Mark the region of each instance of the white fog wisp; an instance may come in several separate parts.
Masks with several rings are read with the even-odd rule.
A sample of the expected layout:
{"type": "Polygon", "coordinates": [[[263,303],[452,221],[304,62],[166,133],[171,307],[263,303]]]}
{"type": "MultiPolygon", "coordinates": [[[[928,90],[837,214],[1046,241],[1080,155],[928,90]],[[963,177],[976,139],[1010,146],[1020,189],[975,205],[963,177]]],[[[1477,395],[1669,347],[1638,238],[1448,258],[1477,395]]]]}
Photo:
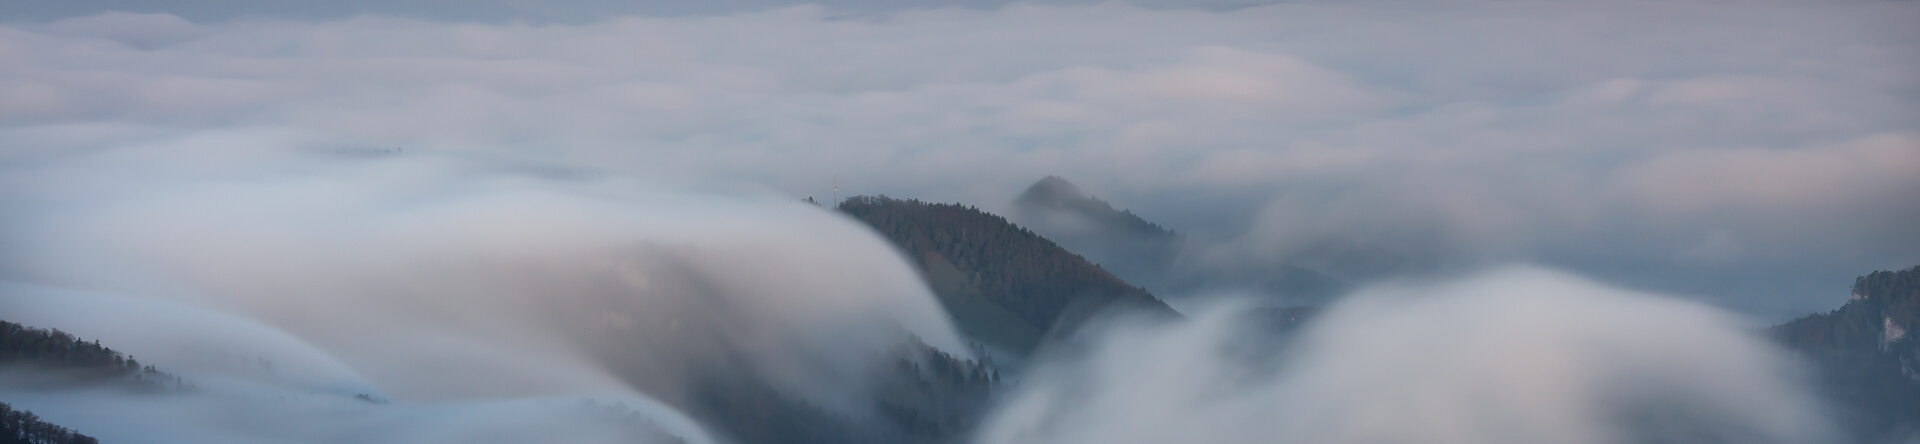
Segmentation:
{"type": "Polygon", "coordinates": [[[1836,436],[1818,401],[1805,389],[1797,364],[1731,316],[1702,305],[1608,288],[1560,273],[1535,269],[1506,269],[1451,283],[1375,287],[1325,310],[1287,349],[1263,355],[1245,353],[1244,321],[1233,309],[1213,309],[1182,325],[1113,327],[1084,359],[1041,370],[986,423],[977,443],[1024,443],[1281,442],[1356,443],[1783,443],[1832,442],[1836,436]]]}

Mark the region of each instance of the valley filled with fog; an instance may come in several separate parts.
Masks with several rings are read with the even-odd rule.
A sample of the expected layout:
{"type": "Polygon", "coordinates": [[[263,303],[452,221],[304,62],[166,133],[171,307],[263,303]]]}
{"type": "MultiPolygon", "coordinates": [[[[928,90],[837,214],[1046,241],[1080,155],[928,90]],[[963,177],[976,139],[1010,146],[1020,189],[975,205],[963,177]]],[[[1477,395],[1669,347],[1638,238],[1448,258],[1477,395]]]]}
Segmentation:
{"type": "Polygon", "coordinates": [[[1920,280],[1920,30],[1920,3],[1888,1],[1473,2],[933,2],[920,6],[742,1],[708,6],[403,2],[305,8],[282,2],[134,4],[102,0],[0,11],[0,232],[0,442],[317,443],[1723,443],[1906,443],[1920,438],[1920,280]]]}

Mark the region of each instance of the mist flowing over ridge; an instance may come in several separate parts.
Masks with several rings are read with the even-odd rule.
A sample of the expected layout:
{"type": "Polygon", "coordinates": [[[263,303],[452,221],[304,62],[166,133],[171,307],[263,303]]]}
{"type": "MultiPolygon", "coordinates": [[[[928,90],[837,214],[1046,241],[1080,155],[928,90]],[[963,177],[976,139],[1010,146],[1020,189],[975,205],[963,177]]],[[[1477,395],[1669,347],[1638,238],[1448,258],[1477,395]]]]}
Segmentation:
{"type": "Polygon", "coordinates": [[[1177,297],[1217,294],[1255,294],[1277,305],[1322,305],[1359,286],[1375,280],[1428,273],[1432,268],[1380,247],[1338,237],[1312,240],[1286,250],[1269,252],[1261,257],[1250,257],[1231,240],[1185,237],[1092,195],[1060,176],[1046,176],[1015,198],[1013,213],[1019,221],[1132,282],[1177,297]]]}
{"type": "Polygon", "coordinates": [[[973,444],[1178,442],[1695,444],[1700,443],[1914,444],[1920,431],[1920,105],[1920,2],[1892,0],[1499,0],[931,0],[924,2],[749,0],[392,0],[0,1],[0,330],[0,425],[114,443],[344,443],[973,444]]]}
{"type": "MultiPolygon", "coordinates": [[[[347,158],[297,150],[251,155],[245,168],[126,172],[119,162],[153,152],[116,152],[44,170],[47,182],[72,189],[115,190],[98,196],[75,197],[61,210],[9,215],[0,275],[10,282],[0,300],[10,317],[43,317],[74,331],[128,343],[144,359],[167,367],[204,369],[207,351],[245,343],[230,339],[290,334],[306,346],[233,347],[219,360],[241,366],[244,349],[282,363],[337,362],[354,370],[313,381],[264,379],[263,383],[323,388],[362,387],[375,395],[414,404],[594,393],[649,398],[682,409],[697,408],[703,384],[761,383],[781,394],[852,417],[868,416],[869,374],[888,362],[887,350],[914,337],[963,357],[968,352],[923,284],[884,242],[850,221],[813,206],[782,200],[671,191],[616,177],[569,174],[432,154],[347,158]],[[181,324],[187,313],[209,311],[224,322],[181,324]]],[[[3,196],[11,208],[44,196],[17,188],[3,196]]]]}
{"type": "MultiPolygon", "coordinates": [[[[1799,363],[1729,313],[1693,302],[1609,288],[1568,274],[1532,268],[1369,286],[1290,327],[1270,330],[1248,305],[1217,305],[1189,317],[1144,316],[1153,310],[1103,309],[1074,322],[1069,346],[1034,356],[1007,393],[994,395],[997,372],[939,354],[899,356],[897,345],[921,341],[963,356],[971,350],[904,252],[948,251],[982,282],[1033,271],[984,267],[989,229],[1022,232],[1031,246],[1009,250],[1020,258],[1052,243],[977,208],[861,198],[842,206],[853,218],[794,200],[665,189],[594,170],[540,167],[431,152],[367,156],[294,150],[251,155],[244,167],[202,164],[190,171],[125,169],[153,151],[114,151],[40,170],[63,188],[95,190],[54,209],[9,216],[0,300],[7,314],[115,341],[224,395],[167,398],[1,389],[11,402],[104,438],[160,433],[170,441],[237,442],[260,439],[261,430],[218,426],[221,420],[289,425],[266,429],[290,442],[337,442],[343,429],[362,442],[510,442],[565,426],[573,441],[828,442],[831,435],[885,443],[890,433],[929,433],[939,442],[1151,442],[1199,437],[1218,442],[1248,442],[1278,435],[1319,442],[1827,442],[1844,439],[1799,363]],[[912,420],[920,411],[882,401],[904,392],[936,395],[915,405],[984,417],[978,430],[948,430],[971,422],[912,420]],[[307,374],[248,371],[257,360],[312,366],[307,374]],[[822,420],[815,437],[778,434],[796,417],[822,420]],[[295,400],[269,410],[242,407],[277,395],[295,400]],[[855,211],[882,203],[925,216],[855,211]],[[895,429],[901,415],[938,432],[895,429]],[[963,395],[983,404],[954,406],[936,397],[963,395]],[[185,420],[174,429],[128,416],[185,420]],[[792,406],[756,411],[770,399],[792,406]],[[905,385],[875,384],[903,374],[905,385]],[[959,388],[929,391],[932,381],[959,388]]],[[[2,194],[14,208],[44,196],[30,190],[2,194]]]]}

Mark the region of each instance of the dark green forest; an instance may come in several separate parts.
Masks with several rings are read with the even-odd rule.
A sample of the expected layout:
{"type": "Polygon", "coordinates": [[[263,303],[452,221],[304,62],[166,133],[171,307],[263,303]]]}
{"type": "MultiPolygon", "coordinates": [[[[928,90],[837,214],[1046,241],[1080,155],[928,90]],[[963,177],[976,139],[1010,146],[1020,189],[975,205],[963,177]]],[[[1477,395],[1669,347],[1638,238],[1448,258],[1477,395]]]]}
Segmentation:
{"type": "Polygon", "coordinates": [[[41,421],[37,415],[25,410],[17,410],[5,403],[0,403],[0,444],[97,444],[99,440],[69,429],[41,421]]]}
{"type": "MultiPolygon", "coordinates": [[[[0,367],[27,365],[52,369],[90,381],[150,378],[158,379],[160,373],[150,368],[144,368],[136,361],[101,345],[97,341],[83,341],[63,331],[35,328],[0,320],[0,367]]],[[[0,403],[0,444],[97,444],[96,439],[66,428],[42,421],[37,415],[25,410],[17,410],[5,403],[0,403]]]]}
{"type": "Polygon", "coordinates": [[[0,364],[24,363],[28,362],[62,367],[83,368],[103,368],[129,372],[141,368],[136,361],[131,361],[119,353],[103,346],[97,340],[88,342],[60,330],[40,329],[0,320],[0,364]]]}
{"type": "Polygon", "coordinates": [[[1876,442],[1920,437],[1920,370],[1920,343],[1912,332],[1920,318],[1920,266],[1898,271],[1876,271],[1856,279],[1852,289],[1853,297],[1841,307],[1828,313],[1810,315],[1775,327],[1769,332],[1783,344],[1806,357],[1815,364],[1822,390],[1840,413],[1840,420],[1863,441],[1876,442]]]}
{"type": "Polygon", "coordinates": [[[113,383],[140,390],[163,390],[188,388],[179,377],[162,372],[150,365],[144,367],[135,359],[101,345],[97,340],[85,341],[61,330],[36,328],[0,320],[0,367],[24,366],[58,371],[49,374],[60,376],[59,381],[42,381],[73,384],[113,383]]]}
{"type": "MultiPolygon", "coordinates": [[[[31,378],[31,381],[11,380],[6,383],[40,386],[59,386],[114,387],[141,392],[156,393],[192,389],[181,378],[161,371],[150,365],[142,366],[138,360],[102,345],[97,340],[87,341],[57,329],[43,329],[0,320],[0,370],[32,369],[30,373],[9,373],[10,378],[31,378]]],[[[15,409],[4,403],[0,404],[0,444],[85,444],[98,443],[96,439],[56,425],[43,422],[31,412],[15,409]]]]}
{"type": "Polygon", "coordinates": [[[1161,300],[1047,239],[1000,216],[987,213],[970,206],[895,199],[884,196],[856,196],[841,203],[837,209],[872,227],[906,253],[928,278],[935,291],[964,332],[973,337],[1023,353],[1031,352],[1046,335],[1066,335],[1094,314],[1111,308],[1122,307],[1164,315],[1174,314],[1161,300]]]}
{"type": "MultiPolygon", "coordinates": [[[[1000,216],[959,204],[940,204],[875,196],[858,196],[842,202],[837,209],[874,228],[907,254],[927,279],[944,306],[967,336],[1021,353],[1029,353],[1049,334],[1064,335],[1093,314],[1119,305],[1165,315],[1174,313],[1160,300],[1047,239],[1000,216]]],[[[695,386],[696,413],[733,438],[745,443],[948,443],[965,441],[1001,387],[1000,370],[981,349],[982,361],[962,359],[910,337],[882,360],[889,367],[874,371],[875,405],[866,406],[877,418],[854,418],[835,410],[810,404],[743,373],[714,372],[695,386]]]]}

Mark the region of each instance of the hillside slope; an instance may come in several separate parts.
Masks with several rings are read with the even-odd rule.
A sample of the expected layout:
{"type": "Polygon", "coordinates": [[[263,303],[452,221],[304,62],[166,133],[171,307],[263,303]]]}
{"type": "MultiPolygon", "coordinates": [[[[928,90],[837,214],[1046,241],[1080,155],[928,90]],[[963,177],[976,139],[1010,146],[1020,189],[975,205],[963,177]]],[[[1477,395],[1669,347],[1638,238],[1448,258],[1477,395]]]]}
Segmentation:
{"type": "Polygon", "coordinates": [[[44,422],[36,415],[29,411],[15,409],[4,402],[0,402],[0,444],[99,444],[97,439],[60,426],[44,422]]]}
{"type": "Polygon", "coordinates": [[[1134,309],[1163,314],[1175,313],[1159,299],[1047,239],[1004,218],[957,204],[942,204],[861,195],[842,202],[837,209],[869,225],[900,247],[925,274],[939,299],[956,320],[963,333],[990,345],[1025,357],[1047,337],[1068,334],[1094,314],[1112,308],[1134,309]]]}
{"type": "Polygon", "coordinates": [[[1822,388],[1841,414],[1841,418],[1864,442],[1910,439],[1920,440],[1920,341],[1912,332],[1920,323],[1920,266],[1898,271],[1877,271],[1856,279],[1851,300],[1833,312],[1810,315],[1775,327],[1770,331],[1781,343],[1805,356],[1815,363],[1821,378],[1822,388]]]}
{"type": "MultiPolygon", "coordinates": [[[[10,388],[44,389],[57,387],[82,388],[114,387],[142,392],[156,392],[189,389],[180,378],[160,371],[152,366],[141,366],[139,362],[96,341],[86,341],[57,329],[43,329],[0,320],[0,384],[10,388]]],[[[0,444],[95,444],[99,440],[70,429],[46,422],[31,412],[0,401],[0,444]]]]}
{"type": "Polygon", "coordinates": [[[1162,279],[1172,265],[1182,239],[1174,232],[1126,210],[1117,209],[1108,202],[1092,197],[1075,185],[1057,176],[1049,176],[1033,184],[1014,200],[1014,215],[1020,222],[1070,250],[1081,254],[1130,283],[1154,285],[1162,279]]]}
{"type": "Polygon", "coordinates": [[[102,345],[96,340],[89,342],[57,329],[43,329],[0,320],[0,370],[28,369],[35,371],[8,373],[11,378],[4,383],[25,386],[72,386],[110,384],[148,391],[180,390],[189,388],[181,378],[162,372],[150,365],[142,367],[137,360],[102,345]]]}

